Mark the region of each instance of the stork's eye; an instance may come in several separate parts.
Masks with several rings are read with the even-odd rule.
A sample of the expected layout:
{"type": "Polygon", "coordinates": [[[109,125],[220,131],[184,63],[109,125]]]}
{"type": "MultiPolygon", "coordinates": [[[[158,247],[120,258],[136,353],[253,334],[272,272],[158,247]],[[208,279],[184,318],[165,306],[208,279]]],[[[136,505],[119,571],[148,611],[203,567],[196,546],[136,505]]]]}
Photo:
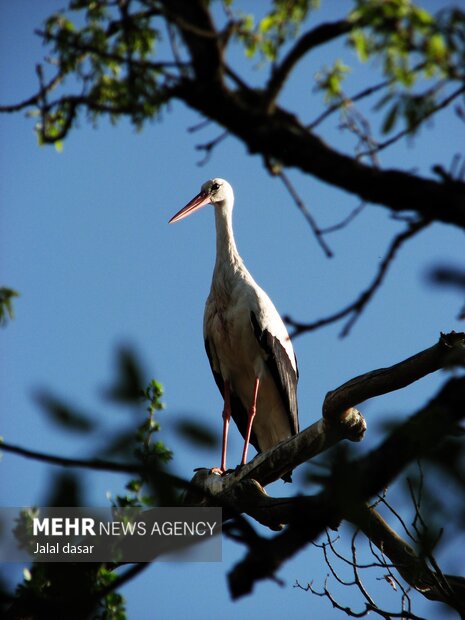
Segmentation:
{"type": "Polygon", "coordinates": [[[218,183],[214,183],[211,187],[212,190],[215,191],[219,190],[220,186],[218,183]]]}

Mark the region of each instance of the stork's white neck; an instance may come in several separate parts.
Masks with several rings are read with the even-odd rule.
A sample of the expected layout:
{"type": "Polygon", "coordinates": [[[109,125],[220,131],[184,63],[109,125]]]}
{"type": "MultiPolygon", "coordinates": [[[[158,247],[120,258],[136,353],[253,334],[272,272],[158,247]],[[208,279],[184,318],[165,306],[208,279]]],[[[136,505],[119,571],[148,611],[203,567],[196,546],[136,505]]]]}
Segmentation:
{"type": "Polygon", "coordinates": [[[216,235],[216,260],[215,269],[217,270],[228,265],[233,265],[242,262],[237,249],[234,237],[232,223],[232,208],[216,206],[214,208],[215,213],[216,235]]]}

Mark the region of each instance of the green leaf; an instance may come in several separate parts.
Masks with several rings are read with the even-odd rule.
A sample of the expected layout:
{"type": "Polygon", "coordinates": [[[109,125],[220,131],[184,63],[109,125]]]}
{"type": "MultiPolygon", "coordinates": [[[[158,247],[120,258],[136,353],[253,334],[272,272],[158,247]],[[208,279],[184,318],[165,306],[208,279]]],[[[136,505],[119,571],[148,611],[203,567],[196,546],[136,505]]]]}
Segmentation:
{"type": "Polygon", "coordinates": [[[179,421],[176,425],[177,432],[186,439],[187,439],[190,444],[195,444],[199,446],[211,448],[217,446],[217,439],[215,434],[211,432],[209,428],[203,425],[198,424],[190,419],[185,419],[179,421]]]}
{"type": "Polygon", "coordinates": [[[135,354],[128,348],[122,347],[118,353],[118,363],[116,380],[113,386],[106,391],[106,396],[111,400],[119,403],[126,404],[139,403],[142,395],[144,392],[142,388],[144,383],[143,378],[143,374],[135,354]]]}
{"type": "Polygon", "coordinates": [[[12,289],[5,287],[0,287],[0,325],[3,326],[7,324],[8,320],[12,320],[14,317],[14,311],[12,301],[14,297],[19,297],[19,293],[12,289]]]}
{"type": "Polygon", "coordinates": [[[369,50],[368,37],[361,29],[357,29],[351,33],[351,41],[355,48],[359,58],[361,62],[366,62],[369,57],[369,50]]]}
{"type": "Polygon", "coordinates": [[[89,416],[79,411],[47,392],[43,391],[36,394],[35,399],[52,421],[66,430],[74,432],[87,433],[91,431],[96,427],[96,421],[89,416]]]}
{"type": "Polygon", "coordinates": [[[396,122],[400,106],[400,102],[398,101],[392,105],[389,111],[385,117],[384,122],[382,126],[382,132],[385,134],[389,133],[393,128],[396,122]]]}
{"type": "Polygon", "coordinates": [[[437,33],[428,39],[427,44],[427,54],[430,59],[438,62],[442,62],[446,58],[447,54],[447,46],[444,38],[441,34],[437,33]]]}

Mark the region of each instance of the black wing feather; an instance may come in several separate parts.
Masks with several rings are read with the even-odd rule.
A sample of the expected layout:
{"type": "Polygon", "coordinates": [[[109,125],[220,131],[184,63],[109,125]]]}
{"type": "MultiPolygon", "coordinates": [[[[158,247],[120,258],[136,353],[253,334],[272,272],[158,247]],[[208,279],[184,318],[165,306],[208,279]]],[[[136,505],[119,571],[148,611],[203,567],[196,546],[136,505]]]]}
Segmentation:
{"type": "MultiPolygon", "coordinates": [[[[262,330],[255,314],[251,312],[251,320],[255,336],[261,347],[267,354],[266,363],[274,379],[287,413],[292,435],[296,435],[299,431],[298,411],[297,396],[296,392],[298,377],[297,359],[295,372],[286,351],[278,339],[271,334],[268,330],[262,330]]],[[[290,471],[281,477],[286,482],[292,482],[292,471],[290,471]]]]}
{"type": "Polygon", "coordinates": [[[298,374],[293,367],[286,351],[278,339],[265,329],[261,329],[255,314],[251,311],[251,320],[255,335],[260,345],[267,355],[266,363],[273,377],[286,409],[290,425],[292,435],[299,433],[298,409],[296,389],[297,388],[298,374]]]}

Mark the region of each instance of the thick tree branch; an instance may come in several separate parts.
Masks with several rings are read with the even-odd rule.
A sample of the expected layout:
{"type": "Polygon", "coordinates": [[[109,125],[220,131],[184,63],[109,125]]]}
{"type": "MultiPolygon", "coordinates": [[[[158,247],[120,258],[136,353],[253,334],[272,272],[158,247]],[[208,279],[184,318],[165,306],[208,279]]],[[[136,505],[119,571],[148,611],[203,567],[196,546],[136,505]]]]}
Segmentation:
{"type": "MultiPolygon", "coordinates": [[[[323,418],[293,437],[281,443],[270,451],[259,454],[251,461],[234,473],[223,477],[215,475],[205,475],[206,470],[199,472],[198,477],[201,486],[206,489],[212,487],[211,491],[214,495],[227,491],[242,480],[253,479],[263,486],[277,480],[284,474],[344,439],[355,441],[361,440],[366,427],[363,417],[351,406],[367,399],[402,388],[441,368],[464,363],[464,350],[465,334],[452,332],[448,334],[443,334],[437,344],[393,366],[372,371],[351,380],[327,394],[323,406],[323,418]]],[[[113,472],[142,474],[148,470],[143,463],[123,463],[94,459],[76,459],[53,455],[2,442],[0,446],[0,450],[36,460],[65,467],[74,467],[113,472]]],[[[156,474],[167,477],[177,486],[184,488],[189,485],[183,480],[163,471],[156,474]]]]}
{"type": "Polygon", "coordinates": [[[366,424],[362,416],[353,406],[370,398],[400,389],[441,368],[465,363],[465,333],[453,333],[442,335],[438,343],[429,348],[390,367],[371,371],[351,380],[327,394],[323,406],[323,418],[305,429],[295,436],[279,444],[269,451],[258,454],[254,459],[233,473],[220,477],[214,474],[208,476],[208,470],[204,470],[198,474],[199,478],[196,482],[214,494],[228,491],[239,482],[246,479],[253,479],[263,486],[277,480],[286,473],[345,439],[360,441],[366,429],[366,424]]]}
{"type": "Polygon", "coordinates": [[[207,85],[219,82],[223,69],[223,61],[219,35],[216,31],[207,5],[200,0],[161,0],[167,20],[180,30],[184,42],[189,50],[193,63],[195,73],[198,80],[203,80],[207,85]]]}
{"type": "Polygon", "coordinates": [[[196,81],[182,80],[176,95],[191,107],[217,122],[248,145],[249,151],[280,162],[287,167],[293,167],[358,196],[365,201],[385,206],[394,212],[415,211],[425,220],[435,220],[465,228],[465,184],[460,182],[441,183],[399,170],[386,170],[376,169],[335,150],[301,124],[295,116],[278,107],[271,112],[267,109],[266,100],[262,92],[240,89],[234,92],[227,89],[221,78],[224,71],[222,53],[217,34],[207,10],[200,0],[166,2],[168,19],[179,29],[191,56],[197,76],[196,81]],[[185,28],[176,21],[176,16],[182,11],[188,11],[190,28],[185,28]]]}
{"type": "Polygon", "coordinates": [[[287,167],[293,167],[310,174],[325,182],[357,195],[365,201],[385,206],[394,212],[415,211],[425,220],[439,221],[465,228],[465,184],[458,181],[442,183],[399,170],[384,170],[367,165],[335,150],[318,137],[307,130],[296,117],[278,107],[270,115],[262,108],[262,99],[250,92],[230,92],[224,86],[187,82],[180,85],[177,96],[190,106],[219,123],[243,141],[251,153],[257,153],[268,159],[275,159],[287,167]]]}
{"type": "Polygon", "coordinates": [[[465,414],[465,378],[449,380],[436,397],[420,411],[394,432],[376,449],[363,458],[351,463],[344,462],[334,470],[323,492],[317,496],[309,513],[300,506],[289,514],[291,520],[285,531],[268,540],[261,539],[260,548],[248,553],[229,575],[229,582],[232,596],[236,598],[250,593],[258,580],[269,578],[285,562],[319,535],[325,527],[343,517],[351,507],[360,505],[387,486],[413,460],[420,458],[434,449],[443,438],[455,432],[457,426],[465,414]]]}
{"type": "Polygon", "coordinates": [[[465,364],[465,333],[452,332],[448,334],[442,334],[438,342],[431,347],[390,367],[374,370],[354,378],[327,394],[323,406],[323,414],[326,419],[331,419],[349,407],[373,397],[403,388],[429,374],[450,365],[465,364]]]}
{"type": "MultiPolygon", "coordinates": [[[[384,170],[372,167],[334,149],[304,126],[296,116],[277,106],[268,110],[266,91],[253,90],[242,82],[235,91],[228,89],[224,79],[227,72],[224,62],[224,38],[222,33],[217,31],[207,5],[201,0],[161,0],[164,18],[181,36],[191,60],[195,78],[183,76],[158,96],[161,104],[172,98],[178,98],[194,109],[223,126],[225,130],[239,138],[252,153],[260,154],[264,159],[279,161],[283,166],[296,168],[334,186],[359,196],[363,201],[384,206],[396,213],[414,210],[423,220],[438,221],[465,228],[465,184],[459,180],[437,181],[399,170],[384,170]]],[[[344,32],[349,26],[344,21],[324,25],[303,36],[272,76],[271,90],[275,91],[288,73],[306,50],[344,32]]],[[[86,107],[99,113],[134,115],[134,110],[100,104],[91,98],[67,94],[58,104],[65,118],[63,131],[56,137],[41,136],[51,141],[59,140],[70,129],[78,107],[86,107]]],[[[37,96],[23,103],[19,107],[32,105],[37,100],[37,96]]],[[[42,111],[51,115],[54,110],[41,103],[42,111]]],[[[13,106],[6,106],[12,111],[20,108],[13,106]]]]}

